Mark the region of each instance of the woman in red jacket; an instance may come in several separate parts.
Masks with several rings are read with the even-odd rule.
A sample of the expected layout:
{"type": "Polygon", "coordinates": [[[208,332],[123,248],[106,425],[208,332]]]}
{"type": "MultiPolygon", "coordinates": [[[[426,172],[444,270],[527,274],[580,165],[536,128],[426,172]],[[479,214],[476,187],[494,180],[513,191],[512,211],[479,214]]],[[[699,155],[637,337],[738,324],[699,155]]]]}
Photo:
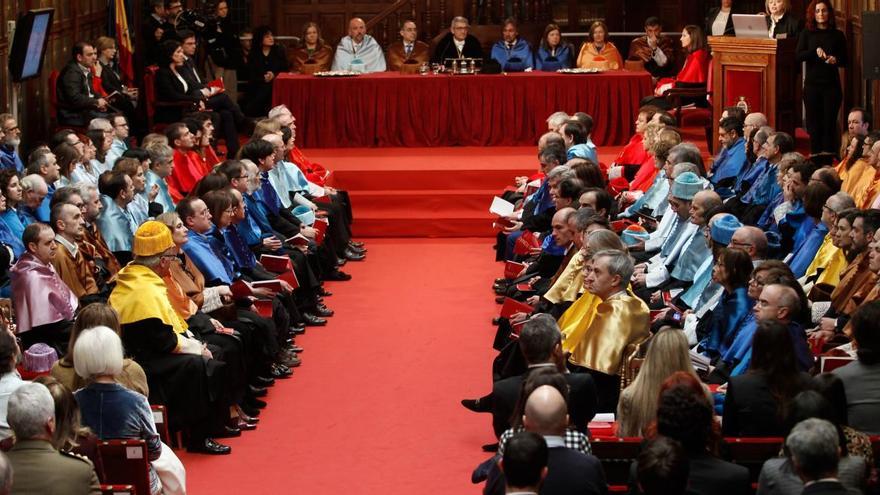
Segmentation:
{"type": "MultiPolygon", "coordinates": [[[[659,80],[655,88],[654,95],[643,100],[641,105],[652,105],[665,110],[671,109],[672,105],[664,96],[664,92],[674,87],[703,87],[707,84],[710,61],[711,57],[705,37],[700,27],[695,25],[689,25],[684,28],[680,39],[683,50],[687,53],[687,57],[682,68],[675,78],[666,78],[659,80]]],[[[689,100],[685,99],[684,103],[693,103],[699,106],[707,106],[707,101],[703,98],[689,100]]]]}

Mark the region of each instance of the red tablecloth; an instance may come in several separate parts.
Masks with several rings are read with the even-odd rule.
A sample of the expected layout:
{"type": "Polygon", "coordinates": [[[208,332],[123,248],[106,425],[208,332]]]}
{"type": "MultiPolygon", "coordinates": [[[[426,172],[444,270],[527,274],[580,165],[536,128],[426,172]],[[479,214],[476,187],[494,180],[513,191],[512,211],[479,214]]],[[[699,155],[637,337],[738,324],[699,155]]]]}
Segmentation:
{"type": "Polygon", "coordinates": [[[546,118],[555,111],[587,112],[596,122],[591,139],[598,145],[622,145],[629,139],[641,98],[652,93],[651,77],[645,72],[614,71],[600,74],[563,74],[538,72],[497,75],[452,76],[448,75],[403,75],[396,73],[376,73],[347,78],[323,78],[299,75],[281,75],[275,80],[273,104],[286,104],[297,118],[298,141],[304,147],[437,146],[496,146],[533,145],[546,128],[546,118]]]}

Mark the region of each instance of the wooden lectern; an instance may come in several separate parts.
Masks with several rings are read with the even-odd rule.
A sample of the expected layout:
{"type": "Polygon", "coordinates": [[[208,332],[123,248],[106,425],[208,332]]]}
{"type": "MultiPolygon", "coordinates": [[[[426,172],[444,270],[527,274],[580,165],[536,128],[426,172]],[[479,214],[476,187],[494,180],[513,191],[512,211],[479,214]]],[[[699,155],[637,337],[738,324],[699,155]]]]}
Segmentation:
{"type": "MultiPolygon", "coordinates": [[[[795,60],[796,39],[745,38],[714,36],[708,38],[713,57],[712,90],[713,115],[719,118],[725,107],[734,106],[744,98],[749,113],[760,112],[766,114],[770,127],[793,135],[800,118],[801,105],[800,67],[795,60]]],[[[713,131],[714,141],[718,142],[718,125],[713,131]]]]}

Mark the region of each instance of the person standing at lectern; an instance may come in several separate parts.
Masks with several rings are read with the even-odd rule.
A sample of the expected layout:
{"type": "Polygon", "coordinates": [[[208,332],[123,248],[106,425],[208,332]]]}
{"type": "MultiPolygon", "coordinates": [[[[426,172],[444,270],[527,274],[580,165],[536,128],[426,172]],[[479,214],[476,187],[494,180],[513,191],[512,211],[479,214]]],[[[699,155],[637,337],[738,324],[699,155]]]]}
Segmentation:
{"type": "Polygon", "coordinates": [[[783,39],[797,39],[802,27],[800,20],[794,17],[791,13],[790,0],[767,0],[765,5],[767,18],[768,34],[770,38],[783,39]]]}
{"type": "Polygon", "coordinates": [[[439,41],[430,62],[443,64],[446,59],[467,58],[483,58],[483,53],[482,48],[477,38],[469,34],[469,20],[463,17],[454,17],[451,23],[450,32],[439,41]]]}
{"type": "Polygon", "coordinates": [[[796,62],[806,62],[803,96],[805,108],[805,119],[811,143],[811,154],[826,152],[836,156],[838,150],[837,140],[840,132],[838,117],[842,96],[839,69],[847,67],[847,42],[843,33],[835,27],[835,13],[830,0],[813,0],[806,11],[806,29],[799,36],[796,54],[796,62]]]}
{"type": "Polygon", "coordinates": [[[386,64],[389,71],[400,71],[405,64],[417,68],[428,62],[429,56],[429,47],[426,43],[417,40],[418,34],[418,29],[416,23],[411,20],[405,20],[402,25],[400,31],[401,40],[393,43],[388,47],[386,64]]]}
{"type": "Polygon", "coordinates": [[[380,45],[374,38],[366,33],[366,25],[362,18],[355,17],[350,20],[349,24],[348,35],[340,40],[332,66],[332,70],[348,70],[366,73],[386,71],[385,58],[380,45]]]}

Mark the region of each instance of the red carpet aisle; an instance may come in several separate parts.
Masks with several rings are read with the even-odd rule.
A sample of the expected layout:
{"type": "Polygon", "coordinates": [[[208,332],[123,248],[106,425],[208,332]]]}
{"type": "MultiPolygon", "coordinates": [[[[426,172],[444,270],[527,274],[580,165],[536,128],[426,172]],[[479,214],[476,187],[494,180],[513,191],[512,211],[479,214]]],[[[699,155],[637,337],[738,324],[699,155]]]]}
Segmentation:
{"type": "Polygon", "coordinates": [[[502,269],[493,262],[490,239],[375,239],[368,243],[369,255],[365,263],[349,263],[345,269],[353,275],[353,281],[327,284],[334,295],[326,301],[338,313],[325,328],[311,328],[297,340],[304,347],[303,362],[290,380],[281,381],[269,391],[269,406],[262,415],[258,430],[227,441],[233,448],[232,456],[217,457],[180,454],[187,468],[189,493],[198,495],[211,493],[320,494],[421,494],[478,493],[469,481],[471,469],[486,457],[478,446],[491,441],[490,416],[473,414],[460,407],[459,399],[485,391],[490,385],[492,318],[498,311],[488,287],[502,269]]]}

